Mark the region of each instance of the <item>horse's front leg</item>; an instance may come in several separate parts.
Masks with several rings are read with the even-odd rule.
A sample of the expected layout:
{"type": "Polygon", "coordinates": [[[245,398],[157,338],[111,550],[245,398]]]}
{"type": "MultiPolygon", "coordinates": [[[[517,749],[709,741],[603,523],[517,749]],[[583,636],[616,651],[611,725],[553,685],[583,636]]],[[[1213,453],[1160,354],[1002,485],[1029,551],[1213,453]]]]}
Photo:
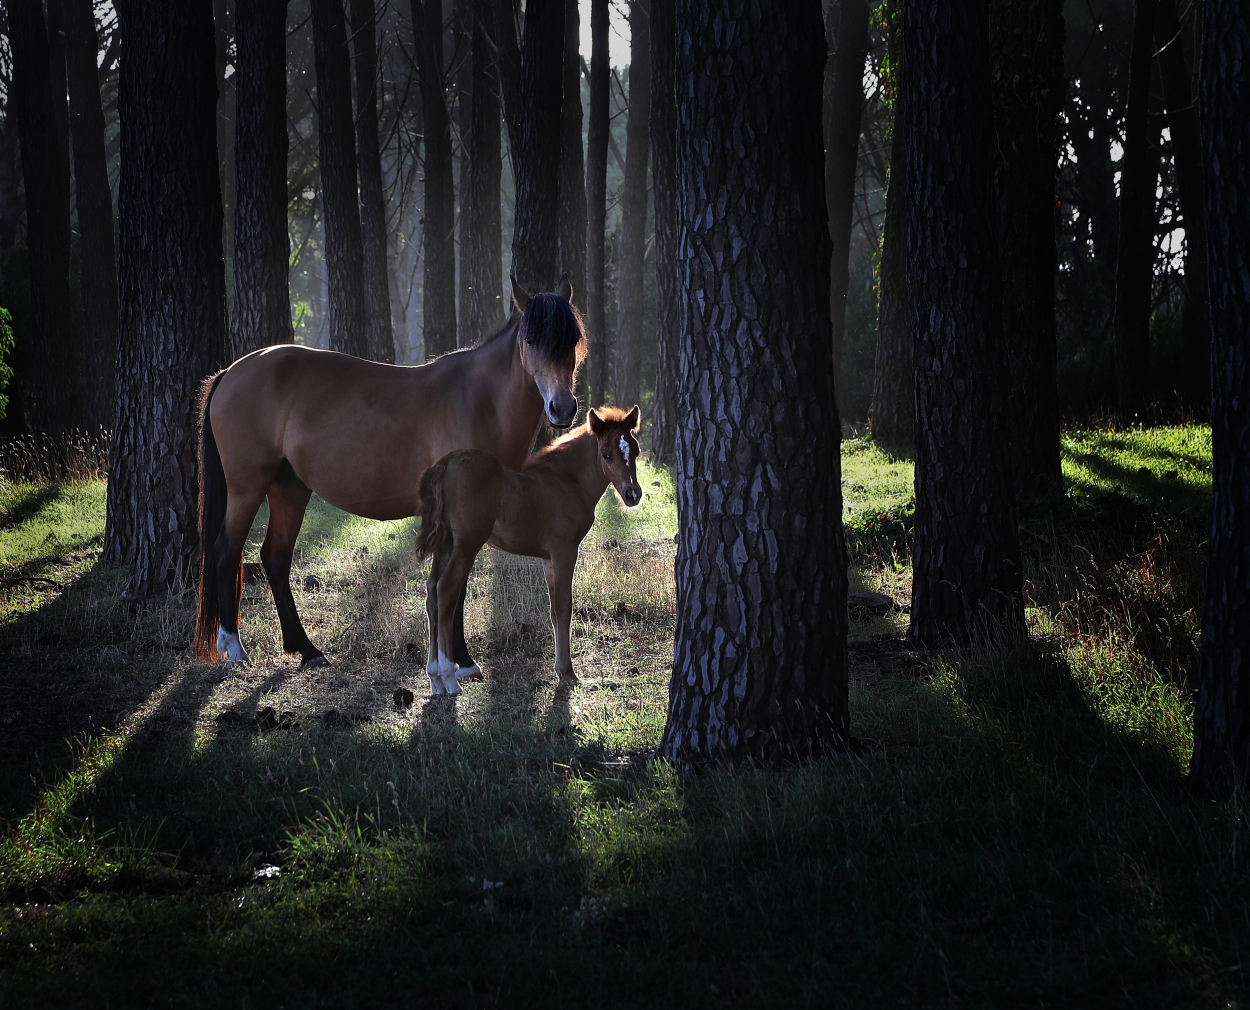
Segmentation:
{"type": "Polygon", "coordinates": [[[549,590],[551,615],[555,644],[555,669],[558,676],[564,682],[574,685],[580,682],[572,666],[571,653],[570,629],[572,606],[572,582],[577,556],[575,551],[571,553],[565,552],[553,553],[551,560],[544,562],[549,590]]]}

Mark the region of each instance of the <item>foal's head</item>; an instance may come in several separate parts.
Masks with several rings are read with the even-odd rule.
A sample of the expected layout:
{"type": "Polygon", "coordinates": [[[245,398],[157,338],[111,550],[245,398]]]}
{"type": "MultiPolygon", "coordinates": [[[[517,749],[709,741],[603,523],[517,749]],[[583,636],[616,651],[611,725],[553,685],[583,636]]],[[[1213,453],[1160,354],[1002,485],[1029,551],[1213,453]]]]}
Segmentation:
{"type": "Polygon", "coordinates": [[[586,333],[580,314],[571,303],[572,287],[567,275],[562,276],[557,293],[541,293],[531,296],[512,278],[513,298],[522,315],[517,337],[523,367],[532,376],[543,401],[547,421],[555,428],[568,428],[577,414],[577,401],[573,391],[576,371],[586,353],[586,333]]]}
{"type": "Polygon", "coordinates": [[[627,506],[634,507],[641,501],[642,491],[637,481],[636,467],[639,450],[636,434],[639,424],[640,408],[636,404],[628,413],[612,406],[590,409],[588,417],[591,432],[596,436],[602,471],[627,506]]]}

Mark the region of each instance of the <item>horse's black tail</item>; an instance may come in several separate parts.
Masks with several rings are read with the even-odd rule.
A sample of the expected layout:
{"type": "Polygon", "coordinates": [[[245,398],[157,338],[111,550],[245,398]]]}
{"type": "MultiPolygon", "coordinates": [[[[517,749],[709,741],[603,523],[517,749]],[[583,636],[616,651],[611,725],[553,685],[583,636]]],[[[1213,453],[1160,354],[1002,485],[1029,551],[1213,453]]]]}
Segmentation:
{"type": "MultiPolygon", "coordinates": [[[[199,599],[194,640],[194,653],[197,660],[217,661],[217,634],[220,625],[218,575],[212,549],[224,522],[227,505],[227,489],[224,471],[209,416],[209,410],[213,394],[225,373],[224,369],[203,382],[198,409],[198,435],[199,491],[198,526],[199,599]]],[[[242,570],[240,566],[239,581],[241,590],[242,570]]]]}
{"type": "Polygon", "coordinates": [[[444,519],[443,500],[443,485],[447,467],[446,460],[442,459],[431,466],[422,475],[419,487],[419,513],[421,524],[416,543],[417,558],[420,563],[439,552],[448,532],[444,519]]]}

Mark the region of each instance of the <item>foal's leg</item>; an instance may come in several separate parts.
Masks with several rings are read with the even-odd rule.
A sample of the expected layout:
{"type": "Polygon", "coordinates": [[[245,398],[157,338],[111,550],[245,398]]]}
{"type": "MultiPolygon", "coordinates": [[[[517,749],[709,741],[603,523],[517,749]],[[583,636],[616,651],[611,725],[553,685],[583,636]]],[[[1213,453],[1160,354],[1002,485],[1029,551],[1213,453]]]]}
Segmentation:
{"type": "MultiPolygon", "coordinates": [[[[452,645],[457,606],[480,544],[470,546],[461,538],[456,541],[451,554],[440,575],[437,588],[438,602],[438,640],[437,675],[442,681],[444,689],[448,694],[457,694],[461,691],[456,675],[456,664],[446,650],[452,645]]],[[[436,675],[431,673],[432,685],[436,675]]]]}
{"type": "Polygon", "coordinates": [[[572,582],[577,556],[575,550],[571,555],[566,552],[553,553],[550,561],[544,562],[549,591],[551,616],[555,643],[555,670],[561,680],[574,685],[579,682],[572,665],[571,656],[570,629],[572,606],[572,582]]]}
{"type": "Polygon", "coordinates": [[[311,493],[309,488],[293,476],[281,476],[269,487],[267,495],[270,508],[270,520],[260,552],[260,557],[271,587],[282,630],[284,652],[301,654],[301,669],[312,668],[329,665],[323,653],[311,644],[302,625],[290,587],[290,574],[293,551],[311,493]]]}
{"type": "Polygon", "coordinates": [[[251,526],[265,493],[260,489],[230,490],[224,524],[213,545],[212,557],[217,573],[219,624],[217,640],[217,652],[229,663],[249,663],[250,658],[242,646],[238,631],[239,586],[242,554],[251,526]]]}
{"type": "Polygon", "coordinates": [[[436,552],[432,558],[430,572],[427,582],[426,606],[429,632],[429,642],[427,666],[427,673],[431,679],[431,695],[444,695],[445,691],[439,669],[438,582],[443,566],[443,557],[441,552],[436,552]]]}
{"type": "Polygon", "coordinates": [[[461,591],[455,614],[452,633],[452,656],[457,666],[456,677],[461,682],[482,677],[482,672],[479,666],[470,656],[464,634],[464,606],[467,595],[467,580],[461,591]]]}

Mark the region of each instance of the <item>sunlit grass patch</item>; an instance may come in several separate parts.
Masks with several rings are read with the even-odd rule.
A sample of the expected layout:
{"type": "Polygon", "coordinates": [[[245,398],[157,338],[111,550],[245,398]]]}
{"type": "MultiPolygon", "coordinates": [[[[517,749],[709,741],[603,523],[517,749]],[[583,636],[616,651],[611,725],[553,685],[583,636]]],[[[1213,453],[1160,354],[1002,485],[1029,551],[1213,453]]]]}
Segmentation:
{"type": "Polygon", "coordinates": [[[1103,428],[1064,432],[1062,447],[1063,473],[1071,494],[1077,499],[1099,494],[1121,495],[1143,505],[1175,511],[1190,509],[1202,511],[1209,505],[1211,482],[1211,434],[1209,425],[1192,424],[1149,428],[1107,429],[1103,428]]]}

